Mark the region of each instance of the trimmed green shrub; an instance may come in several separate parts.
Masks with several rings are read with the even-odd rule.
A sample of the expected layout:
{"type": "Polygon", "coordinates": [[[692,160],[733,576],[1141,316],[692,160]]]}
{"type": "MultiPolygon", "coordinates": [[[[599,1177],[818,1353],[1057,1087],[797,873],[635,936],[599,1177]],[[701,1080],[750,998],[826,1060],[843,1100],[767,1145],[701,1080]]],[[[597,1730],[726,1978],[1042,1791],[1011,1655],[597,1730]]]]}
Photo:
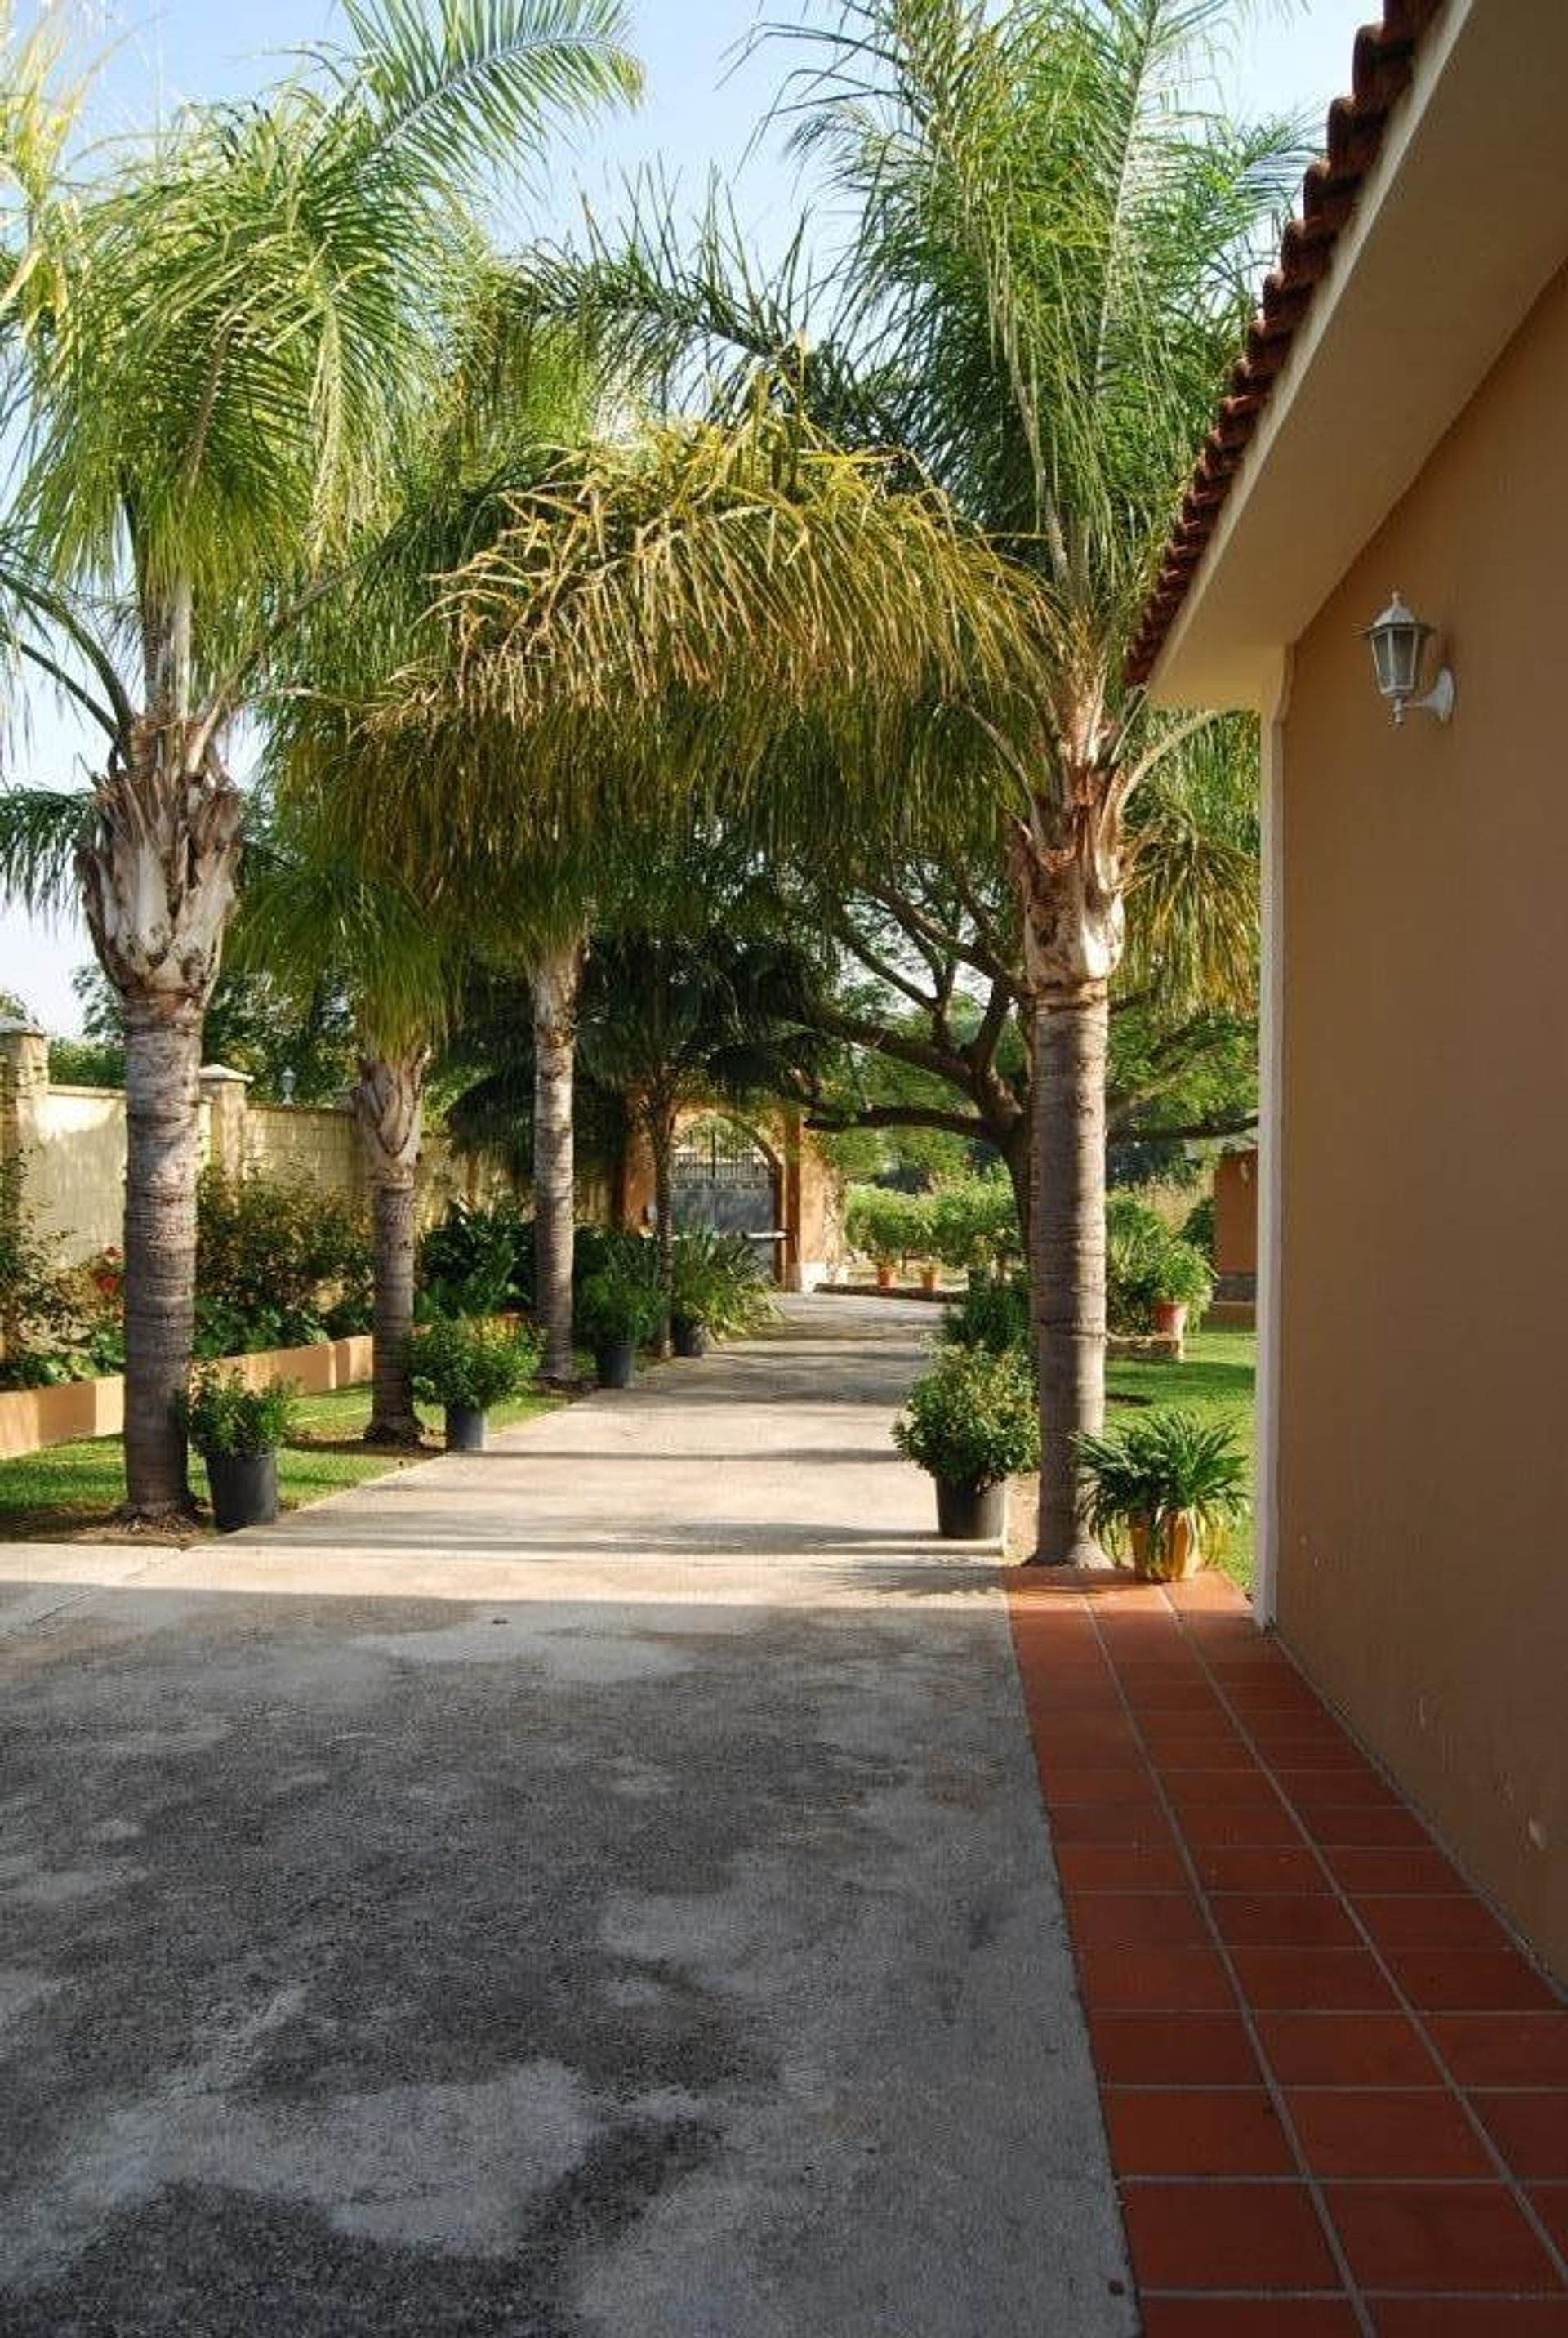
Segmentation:
{"type": "Polygon", "coordinates": [[[1015,1353],[1028,1358],[1033,1349],[1031,1292],[1028,1282],[1017,1280],[1004,1283],[989,1282],[972,1287],[963,1300],[949,1306],[944,1312],[942,1337],[947,1343],[982,1349],[993,1354],[1015,1353]]]}
{"type": "Polygon", "coordinates": [[[231,1176],[209,1167],[199,1182],[196,1353],[209,1359],[313,1343],[368,1324],[373,1269],[369,1223],[364,1211],[350,1200],[307,1182],[231,1176]]]}
{"type": "Polygon", "coordinates": [[[534,1334],[495,1321],[446,1318],[433,1321],[416,1331],[409,1346],[411,1373],[416,1395],[436,1403],[484,1412],[518,1392],[536,1375],[543,1350],[534,1334]]]}
{"type": "Polygon", "coordinates": [[[846,1233],[853,1249],[871,1258],[877,1266],[897,1265],[911,1257],[930,1255],[935,1234],[933,1209],[929,1196],[913,1194],[889,1187],[862,1186],[850,1188],[846,1213],[846,1233]]]}
{"type": "Polygon", "coordinates": [[[1015,1197],[1005,1173],[943,1184],[928,1198],[931,1252],[944,1264],[961,1271],[989,1270],[1009,1267],[1021,1259],[1022,1243],[1015,1197]]]}
{"type": "Polygon", "coordinates": [[[260,1390],[251,1388],[240,1371],[220,1372],[210,1367],[193,1373],[188,1394],[176,1410],[190,1442],[204,1456],[254,1458],[274,1451],[286,1441],[295,1417],[299,1391],[291,1385],[276,1382],[260,1390]]]}
{"type": "Polygon", "coordinates": [[[995,1354],[982,1349],[952,1345],[940,1351],[935,1369],[914,1385],[893,1433],[899,1450],[933,1476],[955,1484],[983,1488],[1038,1469],[1040,1454],[1037,1396],[1027,1360],[1014,1351],[995,1354]]]}

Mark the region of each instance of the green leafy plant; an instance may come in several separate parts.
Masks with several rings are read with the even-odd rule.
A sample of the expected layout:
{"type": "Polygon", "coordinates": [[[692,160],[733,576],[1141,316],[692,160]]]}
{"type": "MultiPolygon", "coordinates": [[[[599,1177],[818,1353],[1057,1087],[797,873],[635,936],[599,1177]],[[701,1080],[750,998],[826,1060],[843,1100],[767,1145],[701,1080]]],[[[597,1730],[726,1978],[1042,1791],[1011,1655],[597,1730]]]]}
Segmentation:
{"type": "Polygon", "coordinates": [[[645,1259],[634,1254],[630,1246],[612,1257],[583,1283],[577,1309],[577,1324],[582,1337],[596,1351],[624,1345],[640,1346],[657,1332],[664,1311],[657,1278],[657,1259],[652,1243],[637,1242],[635,1251],[646,1253],[645,1259]]]}
{"type": "Polygon", "coordinates": [[[944,1312],[942,1337],[949,1344],[983,1349],[994,1354],[1017,1354],[1026,1358],[1031,1354],[1033,1339],[1031,1289],[1026,1281],[983,1282],[972,1286],[962,1301],[949,1306],[944,1312]]]}
{"type": "Polygon", "coordinates": [[[702,1326],[717,1338],[744,1337],[777,1317],[778,1310],[754,1247],[743,1234],[722,1233],[711,1228],[692,1228],[680,1234],[672,1245],[671,1305],[674,1317],[702,1326]]]}
{"type": "Polygon", "coordinates": [[[928,1254],[934,1237],[933,1213],[928,1198],[887,1187],[865,1186],[851,1189],[846,1210],[846,1231],[852,1248],[870,1257],[877,1267],[891,1267],[912,1256],[928,1254]]]}
{"type": "Polygon", "coordinates": [[[222,1372],[209,1366],[193,1373],[188,1393],[175,1412],[191,1444],[205,1456],[258,1457],[274,1451],[286,1441],[294,1420],[299,1394],[295,1386],[274,1381],[262,1389],[252,1388],[240,1370],[222,1372]]]}
{"type": "Polygon", "coordinates": [[[419,1247],[419,1270],[426,1314],[449,1317],[481,1316],[531,1308],[534,1295],[534,1225],[514,1202],[505,1201],[485,1207],[456,1201],[442,1222],[425,1233],[419,1247]]]}
{"type": "Polygon", "coordinates": [[[1194,1205],[1188,1214],[1181,1228],[1181,1238],[1200,1252],[1211,1267],[1214,1263],[1216,1235],[1216,1206],[1213,1194],[1210,1194],[1194,1205]]]}
{"type": "Polygon", "coordinates": [[[1078,1434],[1073,1442],[1083,1477],[1082,1518],[1089,1532],[1118,1557],[1130,1553],[1140,1573],[1158,1581],[1183,1573],[1191,1558],[1199,1561],[1248,1508],[1245,1458],[1234,1430],[1226,1422],[1204,1423],[1192,1412],[1174,1408],[1151,1410],[1112,1435],[1078,1434]]]}
{"type": "Polygon", "coordinates": [[[542,1345],[534,1334],[495,1321],[447,1318],[432,1321],[416,1332],[410,1350],[414,1389],[419,1396],[449,1408],[463,1408],[484,1412],[518,1392],[537,1374],[542,1345]]]}
{"type": "Polygon", "coordinates": [[[234,1177],[214,1167],[202,1172],[198,1193],[197,1352],[209,1359],[307,1344],[343,1333],[368,1320],[372,1262],[369,1227],[364,1211],[350,1200],[310,1183],[254,1176],[234,1177]]]}
{"type": "Polygon", "coordinates": [[[934,1370],[915,1384],[892,1433],[900,1451],[934,1477],[955,1484],[982,1488],[1034,1469],[1039,1466],[1040,1440],[1037,1397],[1027,1357],[1013,1351],[996,1354],[983,1349],[952,1345],[941,1351],[934,1370]]]}
{"type": "Polygon", "coordinates": [[[1187,1304],[1194,1317],[1200,1317],[1211,1302],[1214,1276],[1202,1252],[1191,1242],[1174,1235],[1167,1237],[1156,1262],[1159,1298],[1161,1302],[1187,1304]]]}
{"type": "Polygon", "coordinates": [[[991,1271],[1010,1266],[1021,1257],[1022,1245],[1016,1203],[1010,1179],[1004,1174],[946,1183],[937,1187],[929,1202],[930,1242],[933,1253],[945,1265],[963,1271],[991,1271]]]}

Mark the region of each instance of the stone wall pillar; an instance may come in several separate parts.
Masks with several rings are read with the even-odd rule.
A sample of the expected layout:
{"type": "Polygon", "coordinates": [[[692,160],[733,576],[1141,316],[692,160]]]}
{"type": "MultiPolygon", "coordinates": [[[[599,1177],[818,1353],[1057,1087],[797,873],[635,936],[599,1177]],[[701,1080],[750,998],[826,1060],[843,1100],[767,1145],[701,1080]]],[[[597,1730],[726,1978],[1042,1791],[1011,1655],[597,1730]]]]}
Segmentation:
{"type": "Polygon", "coordinates": [[[24,1152],[34,1139],[50,1081],[47,1036],[26,1021],[6,1017],[0,1019],[0,1157],[9,1158],[24,1152]]]}
{"type": "Polygon", "coordinates": [[[201,1067],[199,1077],[201,1096],[208,1110],[208,1163],[228,1177],[241,1177],[249,1167],[248,1093],[250,1077],[218,1064],[201,1067]]]}

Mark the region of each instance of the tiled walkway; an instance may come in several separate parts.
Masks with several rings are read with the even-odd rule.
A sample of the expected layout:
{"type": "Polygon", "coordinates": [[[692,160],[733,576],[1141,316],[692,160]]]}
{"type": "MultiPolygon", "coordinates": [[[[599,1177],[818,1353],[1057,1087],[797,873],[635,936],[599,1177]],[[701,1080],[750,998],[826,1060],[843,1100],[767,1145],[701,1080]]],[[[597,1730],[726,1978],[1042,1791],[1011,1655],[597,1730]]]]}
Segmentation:
{"type": "Polygon", "coordinates": [[[1148,2338],[1568,2338],[1568,2010],[1219,1576],[1170,1592],[1110,1582],[1014,1590],[1014,1626],[1148,2338]]]}

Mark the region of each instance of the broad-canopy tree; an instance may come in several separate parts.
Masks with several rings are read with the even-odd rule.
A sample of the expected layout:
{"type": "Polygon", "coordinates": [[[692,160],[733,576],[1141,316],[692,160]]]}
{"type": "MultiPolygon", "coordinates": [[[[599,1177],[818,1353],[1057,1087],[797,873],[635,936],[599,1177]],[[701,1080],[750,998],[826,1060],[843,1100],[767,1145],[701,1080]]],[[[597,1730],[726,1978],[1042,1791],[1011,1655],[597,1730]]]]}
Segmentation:
{"type": "Polygon", "coordinates": [[[1129,820],[1135,795],[1181,736],[1123,686],[1123,662],[1186,477],[1237,347],[1257,271],[1300,156],[1289,124],[1234,125],[1202,109],[1196,95],[1241,11],[1238,0],[843,0],[836,23],[785,28],[800,59],[779,106],[847,232],[829,282],[813,277],[796,249],[780,277],[762,283],[720,215],[687,248],[655,206],[618,250],[603,240],[585,268],[558,270],[555,297],[588,303],[630,367],[640,359],[679,395],[735,396],[759,361],[781,363],[813,416],[850,442],[903,450],[911,479],[940,483],[967,519],[1036,578],[1048,618],[1027,707],[989,726],[991,799],[1019,918],[1035,1095],[1033,1252],[1044,1440],[1038,1557],[1055,1563],[1092,1554],[1079,1529],[1073,1433],[1100,1427],[1103,1413],[1105,1071],[1110,992],[1126,951],[1129,820]]]}
{"type": "Polygon", "coordinates": [[[131,1514],[152,1518],[189,1507],[186,1456],[172,1409],[189,1370],[193,1300],[197,1095],[201,1027],[233,905],[246,803],[228,768],[228,743],[295,624],[336,582],[385,515],[388,481],[413,418],[437,398],[452,354],[439,329],[446,288],[477,248],[475,206],[495,169],[535,152],[553,124],[637,87],[617,0],[342,0],[348,36],[255,103],[192,108],[64,204],[33,203],[33,298],[12,302],[23,457],[19,499],[0,565],[15,648],[54,678],[102,734],[103,762],[85,796],[14,795],[0,803],[0,858],[13,890],[35,904],[76,896],[123,1014],[129,1132],[126,1214],[127,1496],[131,1514]]]}

